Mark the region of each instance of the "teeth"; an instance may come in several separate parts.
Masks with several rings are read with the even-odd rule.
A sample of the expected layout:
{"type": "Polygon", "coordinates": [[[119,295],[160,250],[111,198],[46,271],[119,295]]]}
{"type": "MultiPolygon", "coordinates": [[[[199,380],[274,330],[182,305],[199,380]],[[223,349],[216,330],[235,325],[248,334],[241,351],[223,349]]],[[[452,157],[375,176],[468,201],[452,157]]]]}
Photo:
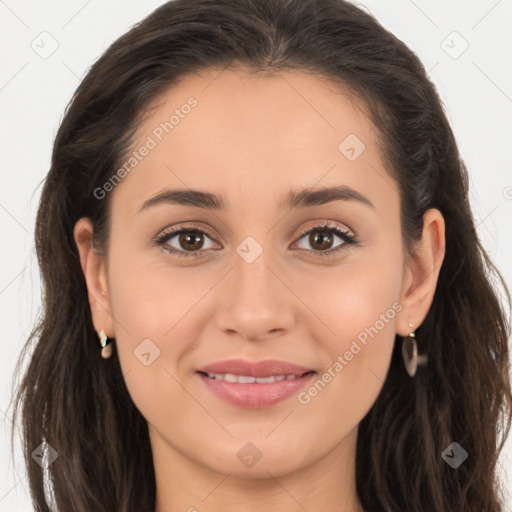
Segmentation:
{"type": "Polygon", "coordinates": [[[287,375],[280,375],[265,377],[258,377],[229,374],[217,374],[207,373],[207,376],[212,379],[219,380],[224,380],[228,382],[235,383],[269,383],[277,381],[277,382],[285,380],[293,380],[297,377],[293,374],[287,375]]]}

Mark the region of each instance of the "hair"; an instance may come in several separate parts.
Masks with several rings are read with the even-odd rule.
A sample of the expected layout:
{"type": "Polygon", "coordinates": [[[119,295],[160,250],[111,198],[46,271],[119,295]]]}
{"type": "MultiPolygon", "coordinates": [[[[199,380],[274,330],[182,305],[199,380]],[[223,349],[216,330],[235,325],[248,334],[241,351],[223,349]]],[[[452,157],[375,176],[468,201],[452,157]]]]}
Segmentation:
{"type": "Polygon", "coordinates": [[[93,246],[106,255],[108,247],[111,194],[100,200],[92,192],[106,183],[122,163],[143,116],[159,97],[189,74],[207,70],[244,69],[254,73],[294,70],[327,79],[343,93],[354,94],[376,129],[382,158],[399,191],[401,231],[406,252],[421,238],[424,212],[437,207],[445,219],[446,251],[432,304],[416,335],[419,351],[427,354],[429,363],[411,379],[404,370],[397,335],[388,374],[379,396],[359,425],[356,459],[357,493],[366,511],[407,512],[501,512],[502,489],[495,468],[510,428],[512,403],[508,340],[510,325],[500,298],[506,298],[510,307],[510,291],[479,241],[468,198],[468,175],[436,89],[417,56],[367,12],[343,0],[176,0],[167,2],[115,41],[91,67],[69,103],[54,142],[51,165],[44,183],[36,218],[35,240],[43,287],[43,310],[21,352],[15,375],[27,357],[28,362],[13,399],[15,421],[21,411],[22,442],[32,501],[37,511],[154,512],[156,485],[147,422],[135,406],[127,390],[117,356],[103,361],[89,306],[87,289],[73,233],[76,221],[89,216],[94,226],[93,246]],[[30,456],[44,440],[58,452],[58,459],[44,470],[30,456]],[[441,456],[454,440],[467,450],[469,457],[455,470],[441,456]]]}

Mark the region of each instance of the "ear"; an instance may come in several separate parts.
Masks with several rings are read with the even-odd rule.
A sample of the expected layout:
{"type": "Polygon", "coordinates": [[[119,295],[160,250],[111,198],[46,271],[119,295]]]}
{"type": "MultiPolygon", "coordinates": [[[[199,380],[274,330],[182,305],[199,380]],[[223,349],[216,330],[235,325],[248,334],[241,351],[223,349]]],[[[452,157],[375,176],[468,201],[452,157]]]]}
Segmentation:
{"type": "Polygon", "coordinates": [[[103,258],[97,253],[92,244],[93,228],[93,224],[89,218],[83,217],[75,224],[74,233],[74,238],[78,248],[82,270],[86,281],[90,306],[94,328],[98,333],[103,329],[108,337],[115,337],[113,320],[111,314],[107,280],[107,272],[106,263],[103,258]]]}
{"type": "Polygon", "coordinates": [[[403,308],[397,315],[396,330],[399,335],[406,336],[420,326],[424,320],[431,306],[436,288],[439,274],[445,255],[445,225],[443,216],[438,209],[430,209],[423,215],[423,226],[422,237],[418,244],[413,248],[412,253],[408,256],[404,265],[404,277],[400,302],[403,308]],[[413,324],[413,328],[409,327],[409,323],[413,324]]]}

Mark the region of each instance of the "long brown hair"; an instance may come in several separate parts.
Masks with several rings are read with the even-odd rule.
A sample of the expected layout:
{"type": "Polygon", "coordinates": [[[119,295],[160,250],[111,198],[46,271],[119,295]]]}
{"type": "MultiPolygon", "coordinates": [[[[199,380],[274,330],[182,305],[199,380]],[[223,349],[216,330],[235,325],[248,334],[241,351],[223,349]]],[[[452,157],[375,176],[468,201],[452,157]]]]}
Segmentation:
{"type": "Polygon", "coordinates": [[[80,217],[90,217],[95,229],[94,245],[106,252],[109,233],[110,195],[100,201],[94,194],[119,168],[143,114],[153,100],[187,74],[202,70],[242,66],[251,71],[277,72],[288,69],[317,74],[355,93],[380,134],[382,156],[400,192],[402,237],[407,251],[421,235],[424,211],[438,207],[446,222],[446,253],[431,309],[417,332],[419,351],[428,354],[429,363],[411,380],[402,366],[397,338],[388,375],[378,399],[359,425],[356,465],[357,492],[366,511],[409,512],[502,512],[501,491],[496,473],[497,459],[510,428],[512,403],[508,347],[509,323],[499,297],[501,287],[510,306],[510,292],[478,239],[468,199],[468,176],[438,95],[418,57],[367,13],[344,0],[176,0],[167,2],[113,43],[87,73],[69,104],[55,140],[51,164],[42,193],[36,219],[35,240],[43,287],[43,313],[24,346],[16,371],[27,356],[29,362],[14,398],[14,419],[21,412],[24,452],[33,502],[37,511],[48,511],[43,470],[30,455],[44,440],[56,450],[59,458],[48,467],[48,483],[53,489],[58,512],[153,512],[155,505],[155,480],[147,423],[130,399],[117,357],[101,360],[97,336],[93,327],[86,286],[72,230],[80,217]],[[455,440],[468,451],[468,458],[455,470],[442,459],[442,451],[455,440]]]}

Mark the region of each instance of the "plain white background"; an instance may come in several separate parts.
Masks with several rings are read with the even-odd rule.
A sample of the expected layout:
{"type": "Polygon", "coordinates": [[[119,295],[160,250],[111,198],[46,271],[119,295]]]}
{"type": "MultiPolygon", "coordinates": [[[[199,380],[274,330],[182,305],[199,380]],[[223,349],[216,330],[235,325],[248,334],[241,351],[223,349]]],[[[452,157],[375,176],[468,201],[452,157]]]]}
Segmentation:
{"type": "MultiPolygon", "coordinates": [[[[19,352],[40,310],[40,281],[33,248],[34,221],[42,183],[49,167],[52,144],[66,105],[87,69],[114,40],[164,1],[160,0],[135,1],[61,0],[35,1],[0,0],[0,75],[1,155],[0,220],[2,243],[0,274],[1,353],[0,380],[0,512],[23,512],[32,510],[20,455],[18,449],[16,472],[10,454],[8,440],[12,375],[19,352]]],[[[450,2],[418,0],[367,0],[357,3],[375,15],[379,21],[407,44],[421,59],[438,89],[457,139],[461,154],[470,171],[470,197],[479,234],[488,252],[512,288],[512,179],[510,146],[512,141],[512,33],[509,28],[512,20],[512,0],[454,0],[450,2]]],[[[512,441],[510,437],[500,460],[500,473],[509,495],[507,509],[512,509],[512,441]]]]}

